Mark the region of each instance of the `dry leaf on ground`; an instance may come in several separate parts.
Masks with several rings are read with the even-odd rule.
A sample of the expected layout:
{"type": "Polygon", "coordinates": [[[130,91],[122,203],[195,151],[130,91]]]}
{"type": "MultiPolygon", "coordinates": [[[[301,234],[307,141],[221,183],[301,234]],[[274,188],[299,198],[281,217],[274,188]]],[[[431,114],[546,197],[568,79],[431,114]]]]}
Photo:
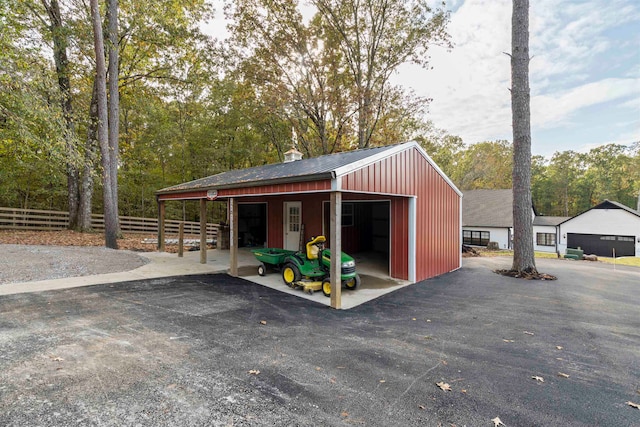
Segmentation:
{"type": "Polygon", "coordinates": [[[569,378],[570,376],[570,375],[560,372],[559,371],[557,375],[564,378],[569,378]]]}
{"type": "Polygon", "coordinates": [[[532,335],[533,337],[534,333],[533,332],[525,331],[523,333],[528,335],[532,335]]]}
{"type": "Polygon", "coordinates": [[[262,320],[261,319],[260,324],[265,325],[268,323],[264,320],[262,320]]]}
{"type": "Polygon", "coordinates": [[[544,378],[539,376],[532,376],[531,379],[533,379],[539,382],[544,382],[544,378]]]}
{"type": "Polygon", "coordinates": [[[256,375],[260,374],[260,371],[258,370],[251,369],[253,370],[249,370],[248,373],[251,374],[256,375]]]}
{"type": "Polygon", "coordinates": [[[640,404],[634,403],[630,401],[628,401],[627,404],[632,407],[640,410],[640,404]]]}
{"type": "Polygon", "coordinates": [[[444,391],[451,391],[451,388],[449,384],[442,381],[435,384],[444,391]]]}
{"type": "Polygon", "coordinates": [[[494,427],[505,426],[505,424],[501,421],[499,417],[497,417],[491,420],[494,424],[494,427]]]}
{"type": "Polygon", "coordinates": [[[344,417],[348,417],[349,415],[349,413],[345,410],[341,412],[341,416],[344,417]]]}
{"type": "Polygon", "coordinates": [[[506,343],[511,343],[515,342],[514,340],[510,339],[504,339],[502,340],[506,343]]]}
{"type": "Polygon", "coordinates": [[[561,346],[556,346],[557,351],[558,350],[562,350],[564,348],[561,346]]]}
{"type": "Polygon", "coordinates": [[[425,406],[423,405],[418,405],[418,407],[419,409],[424,410],[425,408],[425,406]]]}

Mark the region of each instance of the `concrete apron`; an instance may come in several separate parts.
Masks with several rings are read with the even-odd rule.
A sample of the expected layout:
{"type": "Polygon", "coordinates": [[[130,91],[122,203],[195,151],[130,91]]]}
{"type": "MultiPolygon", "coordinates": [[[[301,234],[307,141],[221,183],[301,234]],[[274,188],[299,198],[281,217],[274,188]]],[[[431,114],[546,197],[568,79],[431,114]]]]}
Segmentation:
{"type": "MultiPolygon", "coordinates": [[[[134,270],[114,273],[28,282],[23,282],[0,285],[0,295],[45,291],[121,282],[177,276],[202,274],[229,273],[229,251],[210,249],[207,253],[207,264],[200,264],[200,251],[185,252],[183,259],[172,253],[146,252],[130,252],[148,259],[149,263],[134,270]]],[[[410,282],[392,279],[381,271],[376,263],[369,263],[364,259],[356,260],[358,273],[361,278],[361,285],[355,292],[342,288],[342,309],[352,308],[410,284],[410,282]]],[[[239,276],[248,281],[318,303],[330,306],[330,298],[325,297],[321,290],[310,295],[301,289],[292,289],[284,284],[280,272],[271,270],[264,277],[257,274],[258,261],[248,248],[241,248],[238,253],[239,276]]]]}

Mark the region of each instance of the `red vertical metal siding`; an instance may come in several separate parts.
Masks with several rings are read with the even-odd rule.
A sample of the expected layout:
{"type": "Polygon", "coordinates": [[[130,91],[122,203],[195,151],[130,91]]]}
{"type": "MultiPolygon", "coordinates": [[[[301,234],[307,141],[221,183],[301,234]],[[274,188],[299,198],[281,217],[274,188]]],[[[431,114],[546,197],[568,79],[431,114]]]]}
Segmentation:
{"type": "Polygon", "coordinates": [[[222,189],[218,190],[218,197],[230,197],[250,195],[264,195],[282,193],[294,193],[293,197],[297,195],[296,193],[301,193],[319,191],[326,191],[331,189],[331,180],[324,180],[320,181],[302,182],[280,184],[228,189],[222,189]]]}
{"type": "MultiPolygon", "coordinates": [[[[411,196],[416,196],[416,280],[419,281],[460,268],[460,197],[439,173],[422,155],[417,149],[413,148],[401,152],[361,169],[346,175],[342,178],[342,189],[350,191],[375,192],[411,196]]],[[[392,219],[391,276],[399,278],[408,278],[408,236],[409,225],[408,198],[392,198],[392,219]]]]}

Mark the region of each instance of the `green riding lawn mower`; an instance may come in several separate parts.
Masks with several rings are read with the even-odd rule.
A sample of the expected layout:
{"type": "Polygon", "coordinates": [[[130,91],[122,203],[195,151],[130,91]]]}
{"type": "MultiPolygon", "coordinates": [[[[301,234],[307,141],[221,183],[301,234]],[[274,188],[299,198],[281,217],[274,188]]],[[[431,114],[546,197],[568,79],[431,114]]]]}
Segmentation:
{"type": "MultiPolygon", "coordinates": [[[[323,294],[327,297],[331,295],[331,281],[330,276],[331,254],[330,249],[325,249],[324,244],[326,240],[325,236],[318,236],[312,238],[306,245],[306,252],[300,251],[286,257],[284,263],[282,270],[283,281],[290,287],[301,287],[305,291],[312,293],[317,290],[322,290],[323,294]]],[[[355,290],[360,284],[360,278],[356,272],[355,262],[353,258],[342,251],[341,256],[341,282],[344,287],[349,290],[355,290]]]]}
{"type": "MultiPolygon", "coordinates": [[[[256,257],[261,262],[258,268],[258,272],[261,276],[265,275],[270,266],[281,270],[283,279],[286,285],[293,288],[301,288],[306,292],[312,293],[321,289],[325,296],[329,297],[331,293],[330,268],[331,260],[331,250],[323,248],[326,241],[325,236],[312,237],[306,245],[306,251],[290,251],[276,248],[256,249],[252,251],[256,257]]],[[[341,283],[347,290],[355,290],[360,284],[360,278],[356,272],[355,261],[350,255],[341,252],[341,283]]]]}

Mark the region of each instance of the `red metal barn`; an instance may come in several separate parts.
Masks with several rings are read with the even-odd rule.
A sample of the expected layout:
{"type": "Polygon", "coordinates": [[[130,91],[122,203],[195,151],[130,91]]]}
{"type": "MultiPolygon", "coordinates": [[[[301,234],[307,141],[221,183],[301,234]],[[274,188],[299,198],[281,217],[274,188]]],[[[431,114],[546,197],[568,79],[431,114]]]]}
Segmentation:
{"type": "MultiPolygon", "coordinates": [[[[231,274],[237,274],[237,248],[244,244],[297,249],[300,241],[324,233],[331,247],[351,254],[361,252],[378,257],[387,262],[389,277],[416,282],[458,269],[461,264],[461,193],[415,141],[402,144],[359,150],[232,171],[162,189],[157,192],[161,224],[164,219],[164,202],[170,200],[199,199],[204,210],[208,199],[227,201],[231,231],[231,274]]],[[[333,285],[332,307],[340,308],[340,286],[333,285]]],[[[338,266],[332,266],[332,271],[340,271],[338,266]]]]}

